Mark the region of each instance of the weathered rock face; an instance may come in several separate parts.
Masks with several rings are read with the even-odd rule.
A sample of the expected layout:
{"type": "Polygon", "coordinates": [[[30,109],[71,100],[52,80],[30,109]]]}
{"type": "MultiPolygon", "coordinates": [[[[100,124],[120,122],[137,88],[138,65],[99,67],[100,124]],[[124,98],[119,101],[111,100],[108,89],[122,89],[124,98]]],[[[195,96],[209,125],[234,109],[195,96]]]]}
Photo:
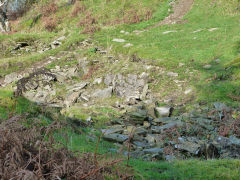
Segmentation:
{"type": "Polygon", "coordinates": [[[22,14],[31,3],[35,2],[35,0],[9,0],[7,10],[8,8],[8,14],[10,17],[11,18],[15,18],[22,14]]]}
{"type": "Polygon", "coordinates": [[[105,85],[109,86],[113,86],[113,90],[114,92],[117,96],[126,98],[128,100],[132,99],[136,99],[140,100],[141,98],[145,98],[147,93],[148,87],[147,85],[146,87],[147,79],[148,78],[141,78],[137,75],[133,74],[129,74],[126,76],[120,75],[122,74],[118,74],[116,75],[106,75],[104,81],[105,85]]]}

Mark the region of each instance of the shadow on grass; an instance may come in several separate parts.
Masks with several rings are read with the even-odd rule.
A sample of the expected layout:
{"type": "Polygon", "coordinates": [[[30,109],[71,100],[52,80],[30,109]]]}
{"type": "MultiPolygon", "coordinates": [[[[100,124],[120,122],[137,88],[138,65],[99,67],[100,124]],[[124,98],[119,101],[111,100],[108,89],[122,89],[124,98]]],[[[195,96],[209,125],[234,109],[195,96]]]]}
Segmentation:
{"type": "MultiPolygon", "coordinates": [[[[25,117],[29,123],[26,127],[31,127],[31,123],[36,119],[40,120],[40,126],[48,126],[57,121],[67,125],[62,128],[57,130],[54,137],[56,141],[61,142],[61,144],[65,146],[69,149],[73,151],[79,151],[82,153],[87,153],[91,152],[94,153],[98,139],[101,133],[97,131],[92,131],[91,126],[83,126],[84,122],[82,123],[78,123],[82,120],[76,119],[78,120],[67,117],[60,114],[61,108],[52,108],[44,106],[37,105],[36,103],[30,101],[23,97],[14,97],[13,92],[5,90],[0,90],[0,121],[8,120],[10,118],[16,115],[23,115],[24,119],[25,117]]],[[[112,143],[106,142],[101,139],[99,144],[98,153],[103,154],[109,152],[109,149],[114,147],[112,143]]]]}

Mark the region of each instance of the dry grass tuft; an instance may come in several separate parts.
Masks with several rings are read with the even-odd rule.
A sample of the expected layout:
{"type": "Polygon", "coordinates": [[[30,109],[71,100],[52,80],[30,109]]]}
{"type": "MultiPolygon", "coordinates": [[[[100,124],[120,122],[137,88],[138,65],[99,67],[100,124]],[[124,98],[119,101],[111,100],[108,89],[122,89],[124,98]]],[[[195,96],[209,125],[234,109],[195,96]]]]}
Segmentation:
{"type": "MultiPolygon", "coordinates": [[[[21,124],[26,124],[27,122],[23,116],[15,116],[0,125],[0,145],[1,149],[0,156],[0,179],[4,180],[13,179],[11,180],[27,179],[36,180],[40,179],[44,180],[61,179],[79,180],[80,179],[91,180],[95,179],[104,180],[104,173],[113,174],[113,167],[123,160],[114,160],[103,165],[99,165],[95,162],[96,160],[93,154],[88,153],[77,156],[65,148],[55,148],[58,144],[53,137],[54,133],[66,125],[56,121],[47,127],[41,126],[41,121],[35,117],[29,128],[21,124]]],[[[61,147],[60,143],[58,147],[61,147]]]]}
{"type": "Polygon", "coordinates": [[[79,13],[82,13],[86,11],[86,9],[85,5],[81,4],[83,3],[78,2],[76,3],[75,4],[71,13],[71,16],[74,17],[78,16],[79,13]]]}
{"type": "Polygon", "coordinates": [[[80,20],[78,24],[78,26],[82,26],[83,27],[84,26],[97,24],[98,23],[96,18],[94,17],[93,16],[91,12],[89,11],[87,11],[85,17],[80,20]]]}
{"type": "Polygon", "coordinates": [[[56,17],[45,17],[44,20],[44,25],[45,29],[51,32],[55,30],[57,26],[56,17]]]}
{"type": "Polygon", "coordinates": [[[57,4],[53,2],[53,3],[45,5],[46,6],[42,7],[42,15],[45,17],[47,17],[51,15],[51,14],[55,14],[57,12],[58,8],[57,4]]]}

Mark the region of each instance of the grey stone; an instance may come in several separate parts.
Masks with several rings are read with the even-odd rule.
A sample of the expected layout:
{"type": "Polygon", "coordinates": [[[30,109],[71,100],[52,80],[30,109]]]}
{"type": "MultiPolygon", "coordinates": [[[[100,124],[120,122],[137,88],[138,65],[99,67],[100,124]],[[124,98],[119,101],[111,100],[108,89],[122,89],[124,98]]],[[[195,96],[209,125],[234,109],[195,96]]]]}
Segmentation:
{"type": "Polygon", "coordinates": [[[208,64],[206,65],[204,65],[203,68],[206,69],[211,69],[212,65],[208,64]]]}
{"type": "Polygon", "coordinates": [[[78,100],[80,101],[89,102],[90,98],[90,94],[89,96],[86,92],[83,92],[80,96],[80,98],[78,100]]]}
{"type": "Polygon", "coordinates": [[[156,107],[154,108],[155,114],[155,116],[158,117],[169,117],[172,109],[171,107],[156,107]]]}
{"type": "Polygon", "coordinates": [[[147,121],[144,121],[143,126],[144,128],[148,128],[151,127],[151,123],[147,121]]]}
{"type": "Polygon", "coordinates": [[[174,121],[176,122],[171,122],[162,126],[152,126],[152,132],[155,133],[160,133],[167,129],[171,128],[176,127],[182,126],[184,124],[180,121],[174,121]]]}
{"type": "Polygon", "coordinates": [[[123,155],[126,156],[131,156],[129,157],[137,159],[142,158],[142,156],[145,154],[141,151],[139,150],[135,150],[137,151],[129,152],[124,152],[123,155]]]}
{"type": "Polygon", "coordinates": [[[145,138],[136,134],[134,134],[133,138],[133,142],[134,141],[146,142],[145,138]]]}
{"type": "Polygon", "coordinates": [[[147,130],[142,127],[138,127],[137,129],[136,127],[135,134],[142,135],[146,135],[147,134],[147,130]]]}
{"type": "Polygon", "coordinates": [[[176,160],[176,157],[172,155],[166,155],[164,159],[167,161],[172,161],[176,160]]]}
{"type": "Polygon", "coordinates": [[[104,83],[108,86],[113,85],[114,75],[110,74],[106,75],[104,79],[104,83]]]}
{"type": "Polygon", "coordinates": [[[166,31],[161,34],[167,34],[177,32],[176,30],[171,30],[173,31],[166,31]]]}
{"type": "Polygon", "coordinates": [[[210,32],[215,31],[219,29],[220,28],[211,28],[207,30],[210,32]]]}
{"type": "MultiPolygon", "coordinates": [[[[140,99],[140,97],[143,91],[145,85],[145,81],[143,79],[139,79],[137,75],[135,74],[128,74],[127,77],[122,76],[124,75],[118,74],[113,78],[113,75],[109,75],[105,77],[105,84],[110,84],[110,81],[114,87],[114,91],[118,97],[125,97],[129,102],[130,100],[131,99],[140,99]]],[[[146,93],[148,87],[146,85],[145,90],[145,92],[144,93],[146,93]]],[[[143,93],[143,97],[144,95],[143,93]]]]}
{"type": "Polygon", "coordinates": [[[14,73],[9,74],[5,76],[4,82],[7,84],[9,84],[13,82],[18,80],[18,74],[14,72],[14,73]]]}
{"type": "Polygon", "coordinates": [[[71,106],[76,102],[80,95],[80,92],[72,92],[68,94],[65,99],[64,103],[66,107],[70,107],[71,106]]]}
{"type": "Polygon", "coordinates": [[[148,144],[140,141],[133,141],[133,145],[137,146],[137,148],[151,148],[151,145],[148,144]]]}
{"type": "Polygon", "coordinates": [[[200,141],[195,138],[191,138],[193,139],[189,138],[187,139],[180,137],[179,138],[178,137],[179,143],[175,145],[175,148],[178,149],[182,151],[186,151],[194,155],[198,155],[200,151],[201,146],[202,145],[196,142],[200,141]]]}
{"type": "Polygon", "coordinates": [[[147,134],[147,130],[142,127],[128,126],[127,128],[128,134],[132,134],[131,133],[139,135],[146,135],[147,134]]]}
{"type": "Polygon", "coordinates": [[[52,49],[54,49],[61,45],[62,43],[60,41],[56,40],[57,41],[53,41],[50,45],[52,49]]]}
{"type": "Polygon", "coordinates": [[[139,110],[135,112],[130,112],[128,113],[129,119],[131,122],[138,124],[143,124],[144,121],[148,120],[148,118],[147,111],[143,110],[139,110]]]}
{"type": "Polygon", "coordinates": [[[124,135],[115,133],[111,134],[106,134],[103,136],[103,140],[104,139],[108,141],[117,142],[122,143],[128,139],[130,137],[128,135],[124,135]]]}
{"type": "Polygon", "coordinates": [[[128,43],[123,46],[124,48],[131,47],[134,45],[130,43],[128,43]]]}
{"type": "Polygon", "coordinates": [[[102,89],[100,89],[96,90],[92,95],[93,98],[108,98],[112,96],[113,91],[113,87],[109,87],[105,89],[100,90],[102,89]]]}
{"type": "Polygon", "coordinates": [[[86,87],[89,83],[87,82],[83,82],[75,84],[72,86],[67,87],[67,90],[70,92],[77,92],[86,87]]]}
{"type": "Polygon", "coordinates": [[[102,78],[96,78],[93,82],[94,86],[96,84],[101,84],[103,80],[102,78]]]}
{"type": "Polygon", "coordinates": [[[176,119],[177,118],[168,117],[165,117],[161,118],[157,118],[152,121],[155,123],[160,123],[165,124],[170,122],[171,121],[175,121],[176,119]]]}
{"type": "Polygon", "coordinates": [[[38,90],[33,99],[33,101],[34,101],[39,104],[43,104],[46,103],[48,95],[49,95],[49,92],[41,90],[38,90]]]}
{"type": "Polygon", "coordinates": [[[105,135],[117,133],[121,133],[120,134],[125,130],[121,127],[123,126],[118,125],[116,126],[115,126],[109,129],[102,129],[102,133],[105,135]]]}
{"type": "Polygon", "coordinates": [[[164,151],[163,148],[151,148],[149,149],[145,149],[142,151],[146,154],[163,154],[164,151]]]}
{"type": "Polygon", "coordinates": [[[78,72],[78,68],[74,67],[73,68],[69,68],[66,73],[66,76],[70,78],[74,77],[78,77],[79,76],[78,72]]]}
{"type": "Polygon", "coordinates": [[[64,36],[62,36],[58,38],[57,41],[62,41],[66,39],[66,37],[64,36]]]}
{"type": "Polygon", "coordinates": [[[168,72],[167,75],[171,77],[178,77],[178,73],[172,72],[168,72]]]}
{"type": "Polygon", "coordinates": [[[148,135],[144,138],[150,143],[156,143],[156,136],[152,134],[146,134],[148,135]]]}
{"type": "Polygon", "coordinates": [[[143,79],[147,79],[149,76],[149,74],[145,72],[143,72],[140,76],[139,74],[139,78],[143,79]]]}
{"type": "Polygon", "coordinates": [[[225,103],[216,102],[213,104],[216,110],[220,112],[225,111],[229,112],[230,110],[231,109],[224,104],[225,103]]]}
{"type": "Polygon", "coordinates": [[[126,41],[123,39],[118,39],[116,38],[111,41],[116,42],[122,43],[126,41]]]}
{"type": "Polygon", "coordinates": [[[27,91],[32,90],[36,90],[38,87],[38,83],[34,81],[28,81],[25,86],[25,87],[27,91]]]}
{"type": "Polygon", "coordinates": [[[143,100],[146,98],[148,91],[148,87],[149,89],[148,84],[145,84],[145,85],[140,96],[140,99],[143,100]]]}

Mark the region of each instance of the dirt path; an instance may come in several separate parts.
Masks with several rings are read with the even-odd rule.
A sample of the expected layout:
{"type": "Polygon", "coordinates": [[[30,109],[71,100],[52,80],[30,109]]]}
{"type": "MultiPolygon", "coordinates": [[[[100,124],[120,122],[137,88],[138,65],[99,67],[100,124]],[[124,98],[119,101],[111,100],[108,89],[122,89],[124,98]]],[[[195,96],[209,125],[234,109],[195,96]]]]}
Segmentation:
{"type": "Polygon", "coordinates": [[[162,21],[156,24],[155,25],[148,28],[147,29],[147,30],[163,25],[168,25],[173,24],[180,23],[182,22],[182,18],[190,11],[194,2],[194,0],[179,0],[173,4],[173,13],[171,14],[162,21]]]}

